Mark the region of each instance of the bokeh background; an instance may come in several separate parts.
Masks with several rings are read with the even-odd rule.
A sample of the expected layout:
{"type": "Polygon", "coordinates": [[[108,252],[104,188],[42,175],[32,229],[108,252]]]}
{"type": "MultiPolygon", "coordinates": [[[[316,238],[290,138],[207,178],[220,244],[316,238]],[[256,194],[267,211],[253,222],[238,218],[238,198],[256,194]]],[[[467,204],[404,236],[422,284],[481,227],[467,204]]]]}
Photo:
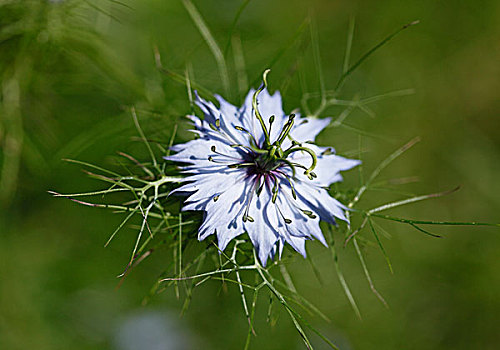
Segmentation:
{"type": "MultiPolygon", "coordinates": [[[[418,18],[422,23],[401,33],[362,65],[348,80],[340,96],[347,99],[368,97],[395,90],[413,88],[413,95],[393,98],[370,105],[374,117],[356,109],[345,122],[352,128],[335,128],[321,134],[318,142],[335,146],[340,154],[354,156],[361,150],[364,174],[369,174],[384,157],[416,135],[423,140],[385,170],[380,179],[417,176],[418,182],[398,187],[398,192],[429,193],[461,187],[460,191],[446,197],[393,210],[395,216],[419,219],[499,222],[500,196],[500,3],[496,1],[444,1],[250,0],[233,27],[235,17],[243,1],[225,0],[194,1],[227,59],[231,89],[225,91],[212,53],[180,0],[78,1],[9,0],[0,2],[0,166],[0,349],[242,349],[248,328],[236,287],[230,285],[227,291],[214,281],[196,289],[189,311],[180,318],[181,303],[169,289],[143,304],[144,297],[172,257],[159,251],[135,269],[119,288],[117,277],[128,261],[135,230],[124,230],[106,250],[103,245],[121,217],[50,196],[47,191],[73,192],[100,188],[101,184],[86,177],[78,166],[62,162],[62,158],[74,158],[105,166],[113,162],[120,150],[145,158],[127,107],[135,105],[147,135],[165,141],[171,136],[172,128],[190,110],[185,86],[177,81],[188,71],[193,81],[237,104],[248,86],[256,84],[262,71],[271,65],[270,90],[282,89],[286,111],[300,106],[302,93],[319,91],[319,70],[314,61],[308,17],[316,27],[323,76],[327,89],[333,89],[340,75],[350,18],[356,18],[351,63],[395,29],[418,18]],[[160,59],[164,70],[157,69],[160,59]]],[[[434,239],[403,225],[378,222],[393,238],[382,240],[395,268],[391,275],[378,248],[364,248],[374,282],[391,307],[387,310],[371,292],[351,246],[339,250],[341,267],[361,310],[362,320],[357,319],[337,279],[329,251],[312,242],[310,248],[323,280],[319,283],[308,264],[299,258],[289,266],[299,290],[329,316],[331,323],[310,315],[309,321],[344,349],[497,349],[500,342],[500,230],[493,228],[469,227],[432,227],[444,238],[434,239]]],[[[283,311],[274,327],[266,323],[267,300],[259,304],[253,349],[301,349],[304,345],[283,311]]],[[[372,189],[360,205],[365,208],[404,197],[400,194],[372,189]]],[[[346,174],[345,188],[359,185],[356,170],[346,174]]],[[[338,116],[342,109],[329,108],[321,116],[338,116]]],[[[317,349],[327,349],[318,338],[311,336],[317,349]]],[[[189,136],[181,131],[178,141],[189,136]]]]}

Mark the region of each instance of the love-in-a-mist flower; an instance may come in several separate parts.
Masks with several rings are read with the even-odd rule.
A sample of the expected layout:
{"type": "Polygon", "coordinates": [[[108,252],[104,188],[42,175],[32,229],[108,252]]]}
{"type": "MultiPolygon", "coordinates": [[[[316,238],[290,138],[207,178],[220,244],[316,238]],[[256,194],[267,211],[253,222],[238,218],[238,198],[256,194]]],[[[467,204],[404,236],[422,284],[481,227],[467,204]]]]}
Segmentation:
{"type": "Polygon", "coordinates": [[[225,101],[222,97],[216,96],[220,107],[197,96],[196,103],[204,113],[204,119],[193,116],[187,116],[194,124],[196,133],[199,137],[186,143],[173,146],[172,150],[177,153],[165,159],[189,164],[181,168],[189,175],[184,179],[187,183],[174,191],[189,195],[182,210],[195,210],[204,211],[204,219],[199,229],[199,239],[202,240],[213,234],[217,235],[219,249],[223,250],[232,239],[246,232],[250,238],[263,265],[277,254],[281,255],[284,244],[288,244],[305,256],[305,241],[314,238],[327,245],[318,223],[320,219],[335,225],[336,218],[346,221],[345,206],[328,194],[327,185],[343,180],[339,172],[357,166],[361,161],[348,159],[335,155],[332,148],[320,147],[312,143],[321,130],[330,123],[330,119],[305,118],[296,114],[284,115],[280,93],[270,95],[264,84],[256,91],[250,91],[242,107],[238,108],[225,101]]]}

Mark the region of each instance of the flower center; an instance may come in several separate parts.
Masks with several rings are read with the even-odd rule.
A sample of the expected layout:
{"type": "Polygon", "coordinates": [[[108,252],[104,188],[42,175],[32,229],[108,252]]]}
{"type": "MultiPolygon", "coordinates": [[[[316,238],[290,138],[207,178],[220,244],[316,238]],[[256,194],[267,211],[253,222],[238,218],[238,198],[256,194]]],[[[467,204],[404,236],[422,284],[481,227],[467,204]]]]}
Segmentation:
{"type": "MultiPolygon", "coordinates": [[[[317,157],[314,151],[293,139],[290,134],[294,124],[295,114],[290,114],[287,121],[283,126],[276,140],[272,144],[270,138],[270,134],[275,118],[274,114],[269,117],[269,130],[257,106],[257,97],[267,86],[267,82],[266,78],[269,70],[266,70],[263,75],[263,83],[253,95],[252,104],[255,115],[261,126],[264,136],[264,141],[262,145],[257,141],[252,133],[240,126],[235,126],[236,130],[246,133],[250,140],[249,145],[234,144],[230,147],[240,148],[245,150],[246,155],[243,162],[237,162],[228,164],[224,161],[217,161],[211,156],[207,157],[209,161],[225,164],[230,168],[246,168],[249,175],[257,175],[259,182],[262,177],[267,180],[272,179],[277,182],[276,178],[277,174],[284,176],[290,181],[290,177],[278,169],[283,166],[289,167],[292,171],[291,178],[295,178],[296,172],[296,168],[300,168],[304,169],[304,173],[311,181],[318,176],[313,171],[317,163],[317,157]],[[311,157],[311,165],[308,167],[289,159],[290,155],[296,152],[305,153],[311,157]],[[282,146],[287,137],[291,141],[291,145],[284,150],[282,146]]],[[[238,159],[218,152],[215,145],[211,147],[211,151],[217,154],[237,160],[238,159]]],[[[217,131],[221,123],[217,120],[214,127],[211,123],[210,127],[217,131]]]]}
{"type": "Polygon", "coordinates": [[[256,173],[261,174],[266,174],[272,171],[277,169],[281,164],[279,160],[270,158],[268,154],[267,153],[265,154],[257,155],[254,160],[255,165],[254,169],[256,173]]]}
{"type": "Polygon", "coordinates": [[[259,122],[263,131],[265,139],[263,147],[255,150],[258,155],[255,160],[256,166],[256,171],[263,173],[269,172],[274,170],[283,164],[290,166],[295,177],[295,167],[300,167],[305,169],[304,174],[311,180],[317,176],[312,170],[316,167],[317,161],[317,157],[315,153],[312,149],[305,147],[291,138],[290,133],[293,127],[295,115],[291,114],[282,129],[276,140],[271,144],[270,133],[275,117],[274,115],[269,117],[269,131],[257,106],[257,98],[267,85],[267,75],[270,70],[266,70],[263,75],[263,82],[257,91],[253,94],[252,104],[255,115],[259,122]],[[311,157],[312,161],[311,167],[307,168],[303,165],[291,162],[287,159],[291,154],[298,151],[307,153],[311,157]],[[282,145],[287,138],[291,139],[292,145],[284,151],[282,145]]]}

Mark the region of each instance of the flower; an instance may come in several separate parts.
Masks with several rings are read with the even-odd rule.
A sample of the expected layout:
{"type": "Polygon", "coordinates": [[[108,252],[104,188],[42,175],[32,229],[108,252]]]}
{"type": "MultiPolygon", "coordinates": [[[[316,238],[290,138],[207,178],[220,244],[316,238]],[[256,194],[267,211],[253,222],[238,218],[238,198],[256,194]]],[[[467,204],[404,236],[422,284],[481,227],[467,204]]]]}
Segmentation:
{"type": "Polygon", "coordinates": [[[273,260],[276,253],[280,255],[286,242],[305,257],[305,241],[314,238],[327,245],[319,225],[320,219],[335,225],[335,219],[347,220],[345,213],[346,207],[330,196],[326,188],[329,184],[343,180],[339,172],[357,166],[361,161],[336,156],[332,148],[315,146],[311,141],[330,123],[330,119],[305,118],[296,114],[284,115],[280,92],[270,95],[263,84],[257,91],[250,90],[242,107],[238,108],[227,102],[220,96],[215,96],[219,103],[220,108],[196,95],[196,103],[204,113],[204,119],[193,116],[187,116],[194,124],[196,133],[199,137],[186,143],[173,146],[172,150],[178,153],[164,158],[173,161],[189,163],[181,169],[188,175],[184,180],[188,183],[173,191],[188,195],[183,210],[205,211],[204,221],[199,228],[199,240],[203,240],[210,235],[217,234],[219,250],[223,251],[232,239],[247,232],[260,260],[264,266],[270,256],[273,260]]]}

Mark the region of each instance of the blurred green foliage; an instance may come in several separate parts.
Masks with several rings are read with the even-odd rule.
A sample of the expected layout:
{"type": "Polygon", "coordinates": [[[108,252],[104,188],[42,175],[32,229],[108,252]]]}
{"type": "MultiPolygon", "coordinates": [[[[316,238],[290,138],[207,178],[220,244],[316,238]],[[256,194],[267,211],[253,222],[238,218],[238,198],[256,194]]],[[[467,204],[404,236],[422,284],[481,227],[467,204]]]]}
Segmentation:
{"type": "MultiPolygon", "coordinates": [[[[500,130],[499,67],[500,4],[495,1],[327,1],[249,1],[235,24],[235,17],[244,1],[212,0],[194,2],[227,60],[229,90],[226,95],[220,67],[182,2],[157,0],[85,1],[8,0],[0,2],[0,167],[0,349],[121,349],[116,338],[122,322],[141,308],[161,311],[187,329],[193,349],[242,349],[247,326],[236,287],[212,282],[197,289],[187,314],[181,319],[176,317],[182,306],[171,290],[154,297],[146,307],[140,303],[171,258],[158,251],[135,269],[118,289],[116,277],[127,264],[136,233],[124,230],[106,250],[101,247],[122,218],[47,195],[47,189],[70,192],[96,189],[98,183],[82,175],[78,167],[62,162],[61,158],[75,158],[102,165],[116,164],[116,151],[123,151],[145,160],[147,152],[138,141],[127,106],[135,105],[148,139],[167,141],[174,126],[190,109],[185,86],[180,82],[187,72],[202,93],[221,93],[238,105],[249,84],[255,85],[263,70],[271,65],[270,88],[282,90],[287,111],[301,106],[301,96],[321,89],[309,28],[311,17],[316,28],[325,89],[333,90],[342,70],[349,19],[355,14],[355,28],[351,62],[401,25],[420,18],[421,23],[401,34],[362,65],[345,83],[342,98],[363,98],[394,90],[414,88],[415,95],[393,98],[369,106],[371,111],[354,110],[345,123],[351,128],[335,128],[320,135],[319,143],[334,145],[339,153],[357,156],[360,146],[364,172],[368,175],[385,156],[417,134],[423,140],[382,174],[383,180],[417,175],[419,182],[395,187],[395,192],[371,190],[361,204],[367,208],[402,197],[399,192],[430,193],[462,186],[461,191],[444,198],[393,210],[394,215],[411,218],[498,222],[500,205],[500,130]]],[[[328,315],[331,324],[311,315],[310,321],[344,349],[495,349],[500,340],[497,329],[500,310],[499,250],[500,242],[498,229],[434,227],[445,238],[433,239],[406,226],[378,222],[393,238],[382,240],[395,268],[391,275],[379,250],[366,247],[366,259],[374,281],[391,308],[386,310],[369,288],[352,246],[337,249],[340,264],[360,309],[363,320],[357,319],[337,279],[329,251],[314,243],[308,247],[323,279],[319,283],[309,265],[299,258],[289,265],[298,290],[328,315]]],[[[252,343],[254,349],[299,349],[303,345],[288,319],[281,313],[274,328],[266,324],[267,304],[263,299],[257,310],[257,334],[252,343]]],[[[358,186],[356,171],[346,174],[344,188],[358,186]]],[[[330,107],[321,116],[338,116],[343,109],[330,107]]],[[[179,140],[190,136],[181,130],[179,140]]]]}

